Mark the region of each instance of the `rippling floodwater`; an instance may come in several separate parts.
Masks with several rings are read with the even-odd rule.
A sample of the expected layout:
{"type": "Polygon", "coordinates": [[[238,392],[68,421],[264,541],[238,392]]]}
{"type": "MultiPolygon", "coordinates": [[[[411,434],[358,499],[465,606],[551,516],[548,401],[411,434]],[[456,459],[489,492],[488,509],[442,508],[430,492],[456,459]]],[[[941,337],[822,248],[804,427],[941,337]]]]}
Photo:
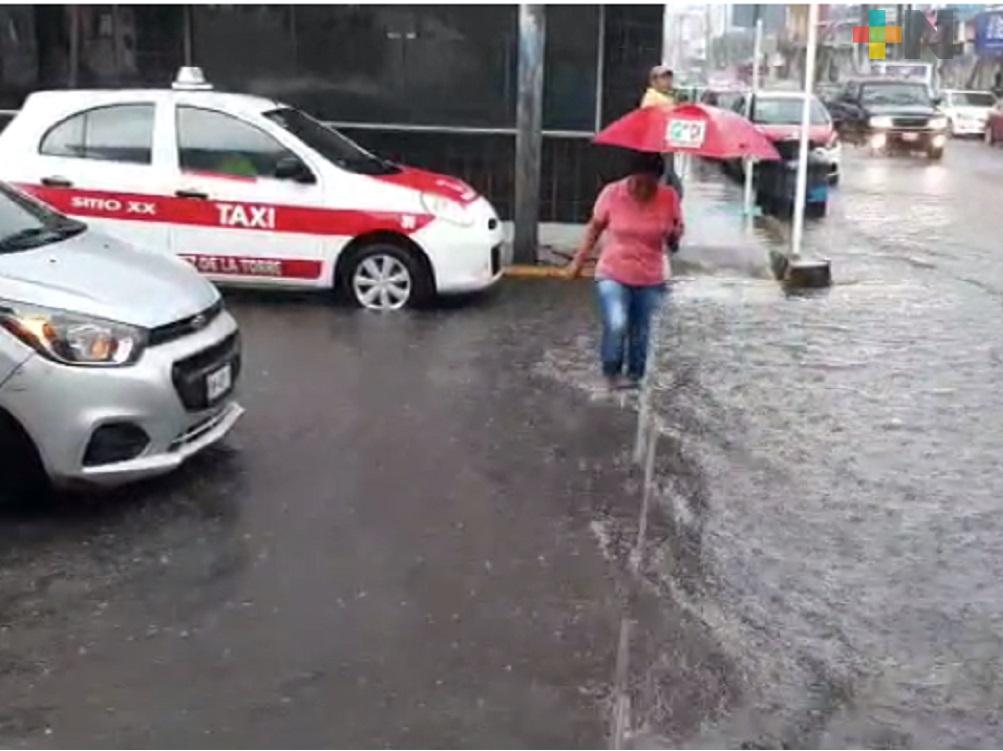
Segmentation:
{"type": "MultiPolygon", "coordinates": [[[[665,479],[665,503],[676,529],[661,549],[660,577],[673,596],[701,618],[735,663],[743,695],[691,737],[662,741],[686,745],[933,746],[998,746],[1003,743],[1003,470],[1003,401],[999,378],[1003,349],[1000,327],[1003,286],[1003,153],[976,143],[954,143],[942,165],[918,159],[868,159],[850,152],[828,218],[810,225],[806,241],[818,253],[833,258],[832,290],[788,297],[767,275],[766,248],[780,240],[763,231],[743,240],[737,219],[723,209],[740,195],[712,171],[693,175],[686,200],[721,216],[693,229],[681,260],[660,343],[658,409],[689,477],[665,479]]],[[[592,352],[566,353],[582,363],[592,352]]]]}

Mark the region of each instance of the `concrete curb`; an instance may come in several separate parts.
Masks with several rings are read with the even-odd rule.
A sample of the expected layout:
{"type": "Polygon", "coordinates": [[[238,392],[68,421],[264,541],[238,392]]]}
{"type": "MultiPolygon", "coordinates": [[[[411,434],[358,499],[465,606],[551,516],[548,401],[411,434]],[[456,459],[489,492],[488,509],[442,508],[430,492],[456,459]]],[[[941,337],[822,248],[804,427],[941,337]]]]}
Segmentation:
{"type": "MultiPolygon", "coordinates": [[[[559,279],[570,281],[564,275],[563,267],[546,265],[517,264],[506,267],[504,271],[505,278],[530,279],[559,279]]],[[[591,269],[583,269],[577,278],[592,278],[595,272],[591,269]]]]}

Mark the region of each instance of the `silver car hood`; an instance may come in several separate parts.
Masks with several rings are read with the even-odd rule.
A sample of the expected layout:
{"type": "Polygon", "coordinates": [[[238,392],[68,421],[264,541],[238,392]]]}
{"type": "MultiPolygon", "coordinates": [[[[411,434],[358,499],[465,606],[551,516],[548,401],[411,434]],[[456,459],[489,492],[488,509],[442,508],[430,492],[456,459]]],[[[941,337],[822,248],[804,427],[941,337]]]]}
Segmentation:
{"type": "Polygon", "coordinates": [[[176,257],[141,251],[93,230],[87,231],[63,241],[28,250],[0,254],[0,301],[20,302],[71,311],[149,328],[173,322],[193,315],[212,305],[219,298],[219,292],[186,262],[176,257]]]}

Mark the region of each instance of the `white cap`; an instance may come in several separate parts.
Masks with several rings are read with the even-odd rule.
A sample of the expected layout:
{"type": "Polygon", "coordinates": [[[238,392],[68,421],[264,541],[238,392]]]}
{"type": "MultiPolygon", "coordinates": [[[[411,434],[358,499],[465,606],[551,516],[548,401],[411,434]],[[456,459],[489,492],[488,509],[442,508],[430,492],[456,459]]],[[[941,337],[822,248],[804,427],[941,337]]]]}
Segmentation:
{"type": "Polygon", "coordinates": [[[180,68],[171,87],[176,90],[210,90],[213,88],[211,84],[207,82],[201,67],[185,66],[180,68]]]}

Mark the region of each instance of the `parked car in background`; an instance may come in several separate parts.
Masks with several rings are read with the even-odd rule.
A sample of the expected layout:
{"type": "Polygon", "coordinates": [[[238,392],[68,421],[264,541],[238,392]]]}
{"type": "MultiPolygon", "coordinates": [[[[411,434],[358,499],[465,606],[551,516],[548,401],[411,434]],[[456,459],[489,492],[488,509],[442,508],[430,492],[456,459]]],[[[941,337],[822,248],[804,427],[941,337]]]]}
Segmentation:
{"type": "Polygon", "coordinates": [[[734,110],[736,104],[744,100],[747,88],[737,85],[728,87],[722,86],[710,87],[702,91],[699,101],[704,104],[710,105],[724,109],[734,110]]]}
{"type": "Polygon", "coordinates": [[[851,80],[839,99],[832,103],[831,112],[844,139],[851,142],[868,146],[875,153],[888,151],[923,152],[931,159],[941,159],[947,138],[948,118],[937,109],[937,100],[931,96],[928,86],[920,81],[897,80],[889,78],[851,80]]]}
{"type": "Polygon", "coordinates": [[[999,143],[1003,143],[1003,99],[1000,99],[995,105],[989,114],[985,131],[984,138],[987,144],[992,145],[999,143]]]}
{"type": "Polygon", "coordinates": [[[501,278],[504,262],[502,224],[490,203],[460,179],[397,165],[370,153],[302,111],[265,98],[213,91],[198,69],[183,69],[171,90],[54,91],[31,94],[13,122],[0,135],[0,176],[67,214],[87,218],[111,234],[151,252],[178,254],[215,282],[267,288],[344,289],[359,306],[378,311],[395,310],[441,294],[471,292],[490,287],[501,278]]]}
{"type": "MultiPolygon", "coordinates": [[[[769,139],[775,143],[797,141],[800,137],[804,98],[804,92],[784,91],[760,91],[755,95],[745,92],[731,105],[735,112],[745,115],[751,99],[750,118],[769,139]]],[[[809,147],[815,156],[826,161],[829,184],[837,184],[840,177],[842,147],[835,126],[826,108],[818,98],[813,96],[810,105],[809,147]]],[[[742,162],[738,161],[730,164],[730,169],[738,174],[742,174],[742,162]]]]}
{"type": "Polygon", "coordinates": [[[58,486],[109,486],[168,472],[199,451],[223,438],[243,413],[232,394],[240,369],[240,344],[237,325],[223,307],[219,292],[184,261],[169,255],[138,250],[95,231],[0,183],[0,462],[0,498],[29,496],[51,482],[58,486]]]}
{"type": "Polygon", "coordinates": [[[941,110],[948,117],[950,134],[954,136],[983,136],[989,116],[996,102],[996,98],[989,92],[981,91],[953,90],[945,90],[941,92],[942,97],[941,110]]]}

